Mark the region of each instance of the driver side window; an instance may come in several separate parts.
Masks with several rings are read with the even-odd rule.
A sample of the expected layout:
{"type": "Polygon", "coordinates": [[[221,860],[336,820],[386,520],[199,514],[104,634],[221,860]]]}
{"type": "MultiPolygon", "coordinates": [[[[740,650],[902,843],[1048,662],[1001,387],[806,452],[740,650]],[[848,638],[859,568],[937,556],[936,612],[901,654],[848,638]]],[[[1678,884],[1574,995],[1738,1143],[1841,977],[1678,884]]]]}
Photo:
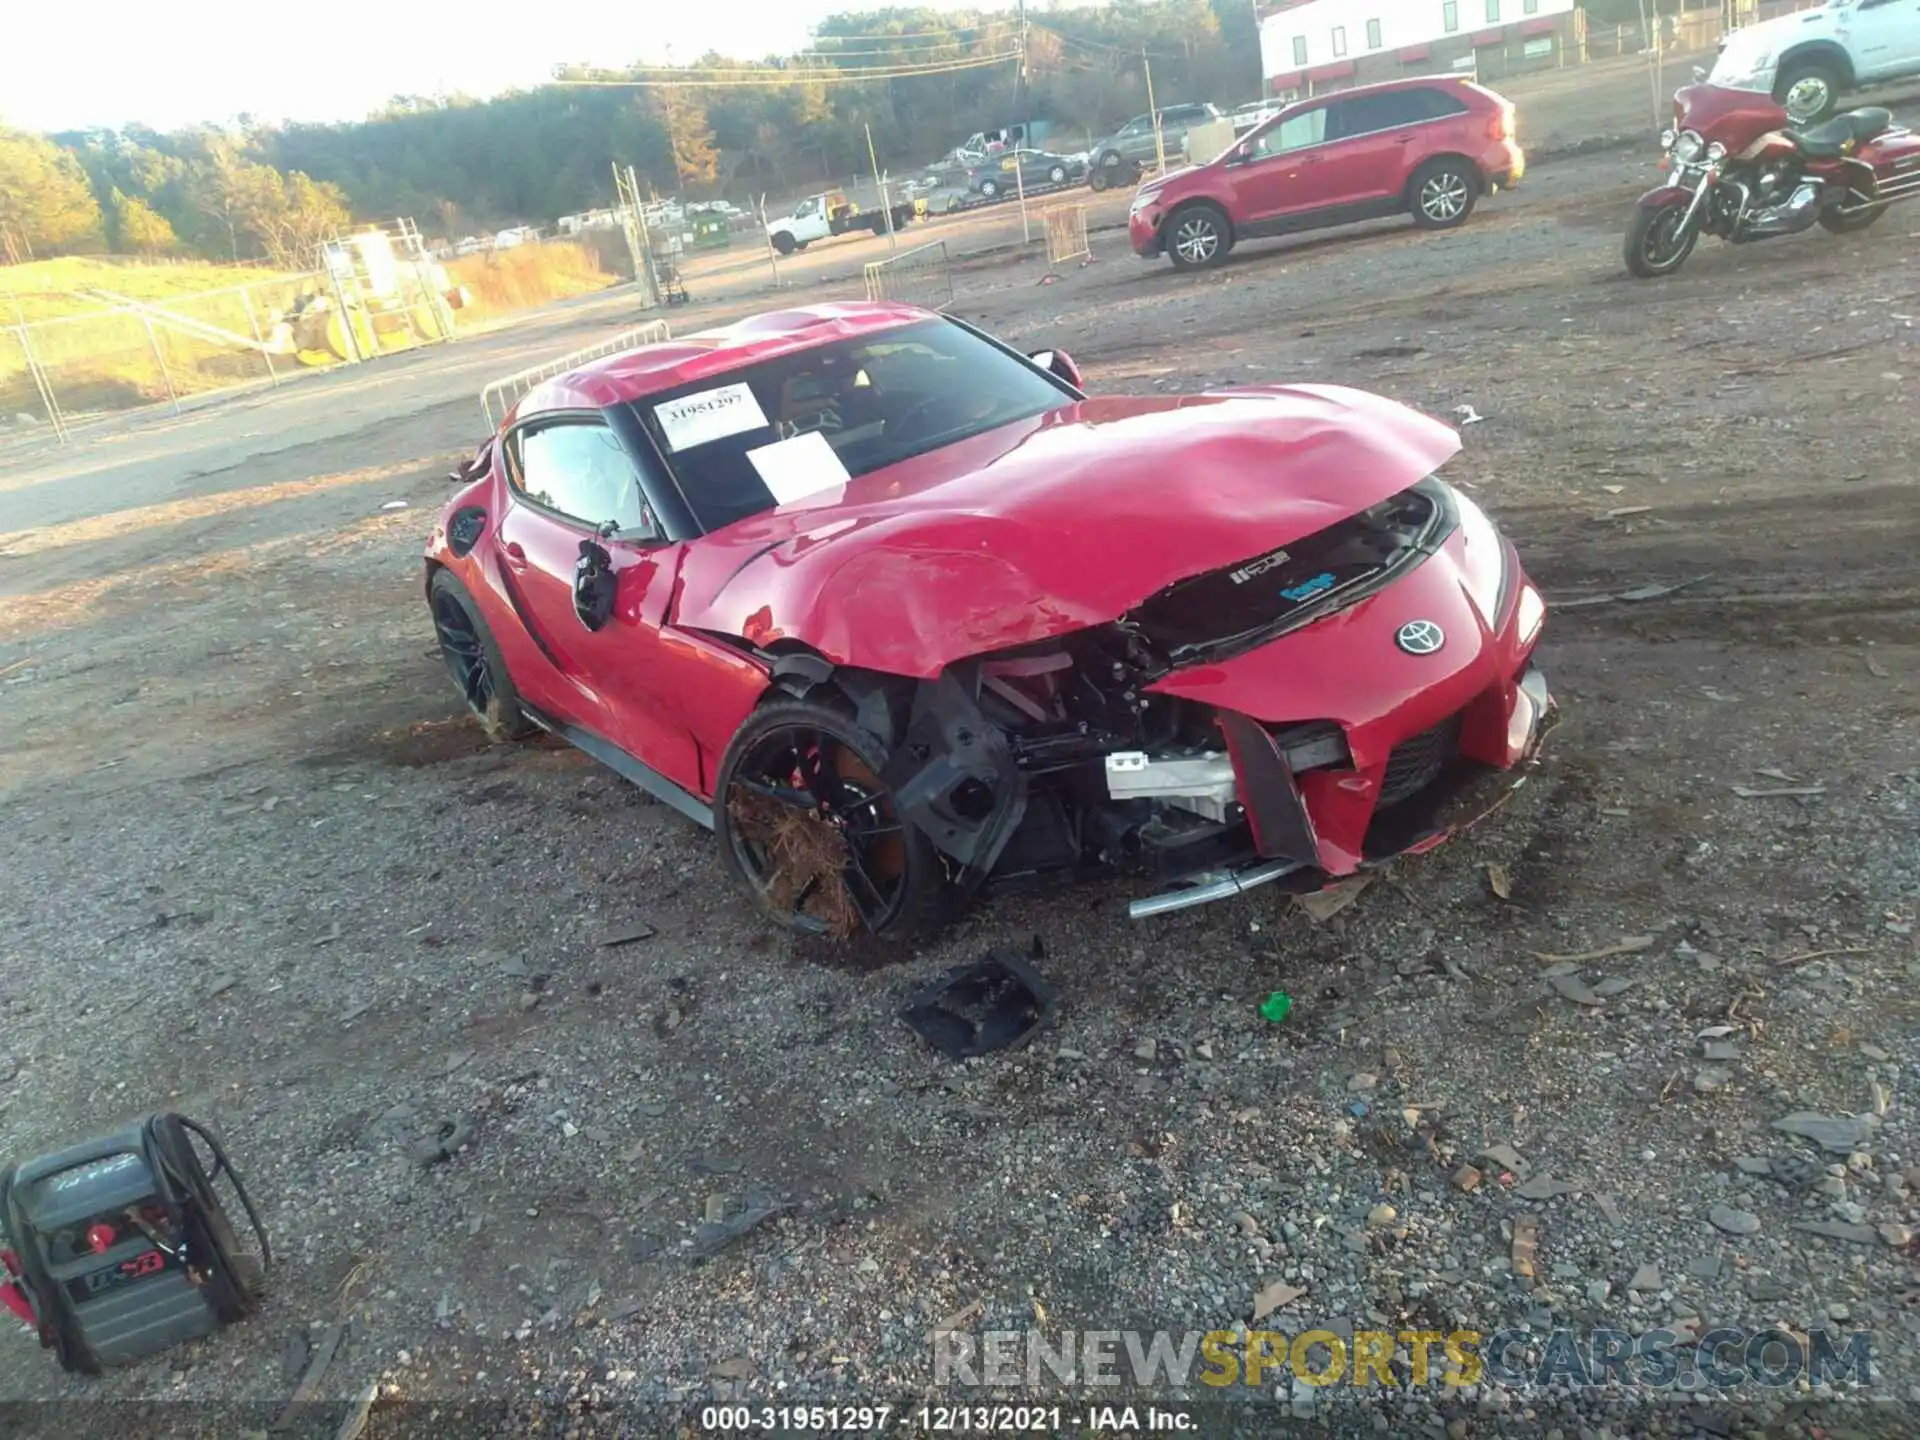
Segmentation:
{"type": "Polygon", "coordinates": [[[1150,128],[1150,121],[1148,117],[1142,117],[1129,121],[1118,133],[1120,137],[1133,137],[1146,133],[1150,128]]]}
{"type": "Polygon", "coordinates": [[[1258,159],[1299,150],[1324,143],[1328,110],[1322,106],[1286,118],[1261,134],[1253,143],[1254,158],[1258,159]]]}
{"type": "Polygon", "coordinates": [[[606,424],[592,420],[568,420],[530,426],[516,433],[510,451],[513,461],[510,473],[515,488],[535,504],[593,529],[612,523],[618,532],[645,539],[653,536],[652,518],[641,492],[637,472],[617,438],[606,424]]]}

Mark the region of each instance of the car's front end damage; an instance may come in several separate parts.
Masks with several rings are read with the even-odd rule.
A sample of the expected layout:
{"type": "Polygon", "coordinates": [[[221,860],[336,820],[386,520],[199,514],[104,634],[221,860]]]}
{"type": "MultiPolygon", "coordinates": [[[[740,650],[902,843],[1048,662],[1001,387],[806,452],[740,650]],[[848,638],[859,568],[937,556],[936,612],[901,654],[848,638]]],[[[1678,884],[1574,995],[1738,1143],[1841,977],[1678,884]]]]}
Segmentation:
{"type": "Polygon", "coordinates": [[[826,507],[772,511],[712,536],[682,574],[679,623],[749,645],[789,697],[820,695],[855,716],[891,815],[930,844],[960,894],[1090,874],[1128,877],[1141,888],[1134,915],[1178,909],[1275,881],[1304,890],[1439,842],[1518,777],[1540,742],[1552,705],[1532,658],[1545,613],[1512,548],[1475,504],[1436,476],[1461,443],[1452,428],[1388,400],[1337,386],[1256,387],[1176,399],[1088,399],[867,477],[826,507]]]}
{"type": "Polygon", "coordinates": [[[1429,848],[1490,807],[1536,751],[1553,706],[1542,673],[1531,664],[1545,610],[1511,548],[1470,500],[1430,479],[1299,542],[1169,586],[1112,624],[956,664],[920,686],[883,778],[905,820],[925,831],[968,889],[1101,871],[1133,875],[1154,889],[1129,907],[1136,917],[1188,907],[1277,881],[1307,891],[1395,856],[1429,848]]]}

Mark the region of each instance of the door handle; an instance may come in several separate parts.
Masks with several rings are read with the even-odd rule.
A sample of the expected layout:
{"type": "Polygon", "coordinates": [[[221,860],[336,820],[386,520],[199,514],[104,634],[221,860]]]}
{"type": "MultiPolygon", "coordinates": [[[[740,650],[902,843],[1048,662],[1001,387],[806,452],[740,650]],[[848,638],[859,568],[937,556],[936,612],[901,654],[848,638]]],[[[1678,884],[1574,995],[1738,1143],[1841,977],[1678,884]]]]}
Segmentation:
{"type": "Polygon", "coordinates": [[[1416,137],[1411,134],[1407,134],[1396,137],[1396,143],[1403,145],[1411,144],[1416,137]]]}
{"type": "Polygon", "coordinates": [[[517,542],[508,542],[504,547],[506,561],[510,567],[516,570],[522,570],[526,568],[528,561],[523,547],[517,542]]]}

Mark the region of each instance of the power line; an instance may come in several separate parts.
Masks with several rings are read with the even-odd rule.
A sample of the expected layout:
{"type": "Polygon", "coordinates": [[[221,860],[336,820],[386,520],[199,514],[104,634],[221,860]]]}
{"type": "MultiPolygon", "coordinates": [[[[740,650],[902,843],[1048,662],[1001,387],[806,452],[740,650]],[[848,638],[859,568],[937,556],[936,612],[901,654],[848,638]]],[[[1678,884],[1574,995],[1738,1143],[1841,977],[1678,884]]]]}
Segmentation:
{"type": "Polygon", "coordinates": [[[1096,52],[1108,52],[1124,58],[1144,56],[1166,60],[1176,60],[1187,58],[1178,52],[1166,52],[1099,41],[1091,41],[1067,34],[1042,21],[1032,21],[1032,29],[1041,30],[1068,44],[1096,52]]]}
{"type": "Polygon", "coordinates": [[[555,85],[586,88],[632,88],[639,89],[780,88],[804,85],[854,83],[956,73],[1019,60],[1019,51],[960,61],[903,68],[775,70],[750,72],[755,78],[725,78],[719,79],[603,78],[581,79],[555,78],[555,85]]]}
{"type": "Polygon", "coordinates": [[[931,36],[966,34],[997,28],[1012,28],[1016,22],[1002,20],[998,21],[985,21],[978,25],[919,31],[887,32],[857,35],[814,35],[815,43],[825,40],[855,40],[866,41],[897,38],[921,38],[931,36]]]}
{"type": "Polygon", "coordinates": [[[788,76],[811,77],[820,75],[877,78],[883,75],[909,74],[924,71],[931,73],[962,65],[989,64],[1018,57],[1019,50],[1013,49],[986,56],[953,57],[949,59],[923,62],[878,63],[855,67],[798,65],[789,68],[749,65],[680,67],[664,65],[637,65],[629,67],[621,75],[599,77],[611,80],[653,80],[701,84],[703,77],[731,78],[746,77],[757,79],[788,76]]]}

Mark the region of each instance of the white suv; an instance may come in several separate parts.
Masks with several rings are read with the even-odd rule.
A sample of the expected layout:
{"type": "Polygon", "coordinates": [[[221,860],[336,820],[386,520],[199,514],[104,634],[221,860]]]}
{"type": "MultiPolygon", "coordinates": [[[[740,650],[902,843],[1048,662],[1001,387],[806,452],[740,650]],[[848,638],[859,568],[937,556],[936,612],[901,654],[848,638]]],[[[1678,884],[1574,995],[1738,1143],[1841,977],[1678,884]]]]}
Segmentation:
{"type": "Polygon", "coordinates": [[[1844,91],[1920,74],[1920,0],[1830,0],[1820,8],[1784,15],[1728,34],[1708,80],[1717,86],[1768,91],[1800,125],[1816,122],[1831,114],[1844,91]]]}

